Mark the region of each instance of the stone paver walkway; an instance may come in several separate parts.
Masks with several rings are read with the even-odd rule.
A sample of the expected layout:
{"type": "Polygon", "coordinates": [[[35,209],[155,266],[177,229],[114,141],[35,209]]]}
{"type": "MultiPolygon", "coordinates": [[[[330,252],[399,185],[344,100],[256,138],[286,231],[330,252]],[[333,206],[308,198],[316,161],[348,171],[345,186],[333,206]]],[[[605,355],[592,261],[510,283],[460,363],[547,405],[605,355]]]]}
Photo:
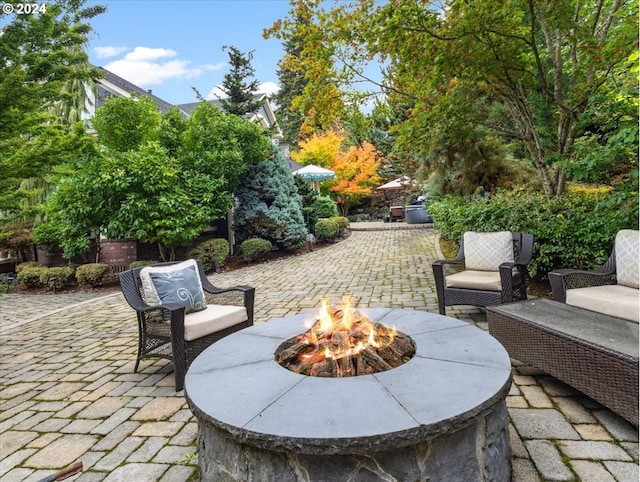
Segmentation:
{"type": "MultiPolygon", "coordinates": [[[[197,425],[181,392],[175,393],[171,365],[166,360],[142,361],[140,373],[133,373],[137,340],[135,315],[118,292],[96,298],[61,294],[36,296],[0,294],[0,479],[4,481],[37,481],[76,461],[83,461],[83,472],[67,480],[84,481],[197,481],[196,439],[197,425]]],[[[430,226],[399,223],[354,223],[351,237],[331,247],[302,255],[211,276],[212,281],[219,286],[246,284],[256,286],[256,323],[300,312],[315,312],[324,296],[338,302],[342,295],[351,294],[357,306],[405,308],[438,312],[430,263],[441,255],[437,248],[437,234],[430,226]]],[[[513,481],[603,481],[638,482],[638,430],[616,415],[562,383],[534,369],[515,362],[514,383],[508,399],[513,457],[513,481]]],[[[458,307],[447,313],[486,329],[485,315],[474,307],[458,307]]]]}

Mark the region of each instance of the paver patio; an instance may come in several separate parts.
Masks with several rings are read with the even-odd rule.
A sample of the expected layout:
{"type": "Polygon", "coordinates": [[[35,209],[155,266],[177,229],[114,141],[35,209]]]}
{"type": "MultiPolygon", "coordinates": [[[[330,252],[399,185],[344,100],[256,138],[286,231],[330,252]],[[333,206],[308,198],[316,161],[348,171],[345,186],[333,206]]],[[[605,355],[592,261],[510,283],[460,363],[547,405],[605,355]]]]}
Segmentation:
{"type": "MultiPolygon", "coordinates": [[[[118,291],[106,296],[67,294],[30,296],[10,293],[0,295],[0,479],[4,481],[36,481],[76,461],[83,461],[83,472],[67,480],[84,481],[186,481],[197,475],[195,456],[197,426],[181,392],[175,393],[171,365],[165,360],[142,361],[140,373],[133,373],[137,340],[135,315],[118,291]]],[[[314,312],[325,295],[337,302],[341,295],[352,294],[357,306],[415,309],[437,313],[437,303],[430,263],[439,256],[437,233],[428,225],[407,225],[403,223],[354,223],[352,236],[334,246],[302,255],[211,276],[213,283],[220,286],[243,284],[256,286],[255,323],[303,312],[314,312]]],[[[638,430],[616,415],[562,383],[528,366],[515,366],[514,381],[508,400],[513,458],[513,481],[572,480],[638,482],[638,430]]],[[[460,307],[447,313],[486,330],[485,314],[473,307],[460,307]]]]}

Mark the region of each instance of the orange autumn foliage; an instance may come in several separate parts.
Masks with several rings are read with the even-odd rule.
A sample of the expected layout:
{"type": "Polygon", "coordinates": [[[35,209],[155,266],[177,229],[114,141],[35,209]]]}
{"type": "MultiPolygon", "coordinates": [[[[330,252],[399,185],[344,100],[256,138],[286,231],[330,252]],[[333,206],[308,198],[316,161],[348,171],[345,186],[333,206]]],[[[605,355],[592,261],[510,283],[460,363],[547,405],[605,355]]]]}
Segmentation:
{"type": "Polygon", "coordinates": [[[381,162],[381,154],[371,143],[363,142],[362,146],[349,148],[347,152],[334,157],[332,164],[329,168],[336,173],[336,178],[326,183],[330,191],[336,195],[336,199],[340,205],[341,215],[347,215],[350,205],[362,198],[371,195],[373,188],[380,183],[380,177],[377,172],[381,162]]]}

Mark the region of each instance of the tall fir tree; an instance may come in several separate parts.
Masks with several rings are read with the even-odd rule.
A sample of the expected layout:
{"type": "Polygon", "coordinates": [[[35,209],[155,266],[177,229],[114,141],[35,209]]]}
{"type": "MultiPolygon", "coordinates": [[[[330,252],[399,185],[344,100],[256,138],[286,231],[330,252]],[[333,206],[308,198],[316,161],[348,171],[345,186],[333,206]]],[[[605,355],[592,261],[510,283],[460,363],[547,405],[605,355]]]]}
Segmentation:
{"type": "MultiPolygon", "coordinates": [[[[284,39],[283,44],[285,55],[278,63],[277,75],[279,80],[280,90],[271,97],[277,107],[275,113],[283,135],[283,140],[292,150],[297,150],[301,127],[304,119],[303,112],[292,107],[293,101],[296,97],[301,96],[307,83],[304,72],[295,67],[295,60],[300,57],[303,43],[300,34],[284,39]]],[[[296,23],[305,23],[305,18],[301,15],[296,15],[296,23]]]]}
{"type": "Polygon", "coordinates": [[[231,71],[225,74],[222,85],[222,90],[228,97],[220,100],[223,108],[226,112],[240,116],[250,113],[256,112],[263,102],[256,99],[260,82],[256,79],[251,80],[254,76],[255,71],[250,63],[253,58],[253,50],[247,53],[243,53],[234,46],[224,46],[223,50],[228,51],[230,66],[231,64],[231,71]]]}
{"type": "Polygon", "coordinates": [[[266,239],[279,248],[286,248],[300,246],[306,241],[307,234],[302,207],[302,199],[296,187],[288,164],[278,148],[274,144],[271,157],[253,166],[241,176],[239,186],[234,193],[239,203],[234,214],[234,228],[238,242],[255,237],[266,239]]]}

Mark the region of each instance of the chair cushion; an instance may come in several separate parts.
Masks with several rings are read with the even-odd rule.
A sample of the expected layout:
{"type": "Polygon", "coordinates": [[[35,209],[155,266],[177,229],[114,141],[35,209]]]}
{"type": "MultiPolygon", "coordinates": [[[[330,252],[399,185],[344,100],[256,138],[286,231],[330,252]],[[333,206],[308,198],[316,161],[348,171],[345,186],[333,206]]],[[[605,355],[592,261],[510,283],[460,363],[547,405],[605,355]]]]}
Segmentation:
{"type": "Polygon", "coordinates": [[[449,288],[456,288],[471,289],[500,292],[502,290],[500,274],[499,271],[489,271],[465,270],[445,277],[445,285],[449,288]]]}
{"type": "Polygon", "coordinates": [[[184,340],[191,341],[222,330],[248,320],[246,308],[241,306],[209,304],[204,310],[190,313],[185,316],[185,329],[184,340]]]}
{"type": "Polygon", "coordinates": [[[469,270],[492,271],[497,271],[500,264],[507,262],[514,262],[513,243],[513,236],[511,232],[504,231],[502,232],[489,232],[485,233],[475,232],[465,232],[463,236],[465,263],[465,268],[469,270]]]}
{"type": "Polygon", "coordinates": [[[638,289],[620,285],[605,285],[573,289],[566,290],[566,304],[582,308],[615,317],[626,319],[632,321],[639,322],[640,314],[640,293],[638,289]]]}
{"type": "Polygon", "coordinates": [[[189,260],[184,262],[166,266],[144,267],[140,272],[143,293],[146,303],[153,306],[169,303],[177,303],[185,306],[185,313],[202,310],[207,307],[203,289],[195,260],[189,260]]]}
{"type": "Polygon", "coordinates": [[[621,230],[616,234],[615,245],[615,253],[617,284],[638,289],[640,286],[640,231],[634,230],[621,230]]]}

